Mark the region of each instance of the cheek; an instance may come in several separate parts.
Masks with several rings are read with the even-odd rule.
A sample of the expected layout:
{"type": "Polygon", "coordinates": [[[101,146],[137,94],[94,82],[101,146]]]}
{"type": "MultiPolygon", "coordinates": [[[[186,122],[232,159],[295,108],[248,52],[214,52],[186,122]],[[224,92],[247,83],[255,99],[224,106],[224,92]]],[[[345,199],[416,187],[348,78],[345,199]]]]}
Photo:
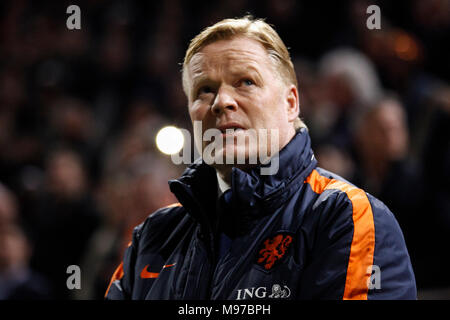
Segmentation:
{"type": "Polygon", "coordinates": [[[192,123],[197,122],[197,125],[201,125],[202,127],[202,131],[203,131],[215,125],[215,118],[211,111],[210,106],[207,104],[197,104],[192,106],[189,110],[189,112],[192,123]]]}
{"type": "Polygon", "coordinates": [[[204,118],[205,114],[205,109],[207,108],[201,107],[203,106],[198,103],[194,103],[189,106],[189,114],[191,118],[191,120],[201,120],[204,118]]]}
{"type": "Polygon", "coordinates": [[[285,114],[284,114],[280,98],[276,95],[271,95],[262,95],[254,99],[250,103],[247,109],[247,113],[252,119],[252,120],[256,126],[258,124],[265,128],[274,128],[279,126],[279,122],[285,118],[285,114]]]}
{"type": "Polygon", "coordinates": [[[197,102],[189,106],[189,114],[192,122],[193,128],[194,138],[194,142],[198,150],[205,147],[205,143],[202,138],[205,130],[214,126],[214,119],[209,111],[210,107],[205,103],[201,103],[197,102]]]}

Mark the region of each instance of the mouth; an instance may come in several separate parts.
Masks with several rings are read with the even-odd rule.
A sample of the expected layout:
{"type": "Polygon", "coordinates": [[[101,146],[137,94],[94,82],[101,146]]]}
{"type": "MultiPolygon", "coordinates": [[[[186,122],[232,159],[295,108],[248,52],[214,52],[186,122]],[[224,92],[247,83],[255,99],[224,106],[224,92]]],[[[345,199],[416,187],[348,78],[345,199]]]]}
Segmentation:
{"type": "Polygon", "coordinates": [[[246,130],[244,127],[239,124],[235,123],[226,123],[228,124],[221,125],[216,128],[221,131],[222,135],[233,134],[246,130]]]}

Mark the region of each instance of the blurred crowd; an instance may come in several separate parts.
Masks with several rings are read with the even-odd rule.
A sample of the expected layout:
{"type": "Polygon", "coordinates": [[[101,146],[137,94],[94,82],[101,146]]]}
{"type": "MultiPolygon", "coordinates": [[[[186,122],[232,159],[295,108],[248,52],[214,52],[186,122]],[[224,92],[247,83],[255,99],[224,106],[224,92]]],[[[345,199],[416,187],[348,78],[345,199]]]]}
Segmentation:
{"type": "Polygon", "coordinates": [[[107,1],[39,1],[11,0],[0,3],[0,299],[102,299],[114,269],[120,262],[133,228],[156,209],[176,201],[166,182],[179,176],[185,168],[173,165],[169,157],[160,153],[155,146],[155,134],[162,126],[171,124],[191,130],[180,78],[181,65],[189,40],[205,27],[223,18],[252,14],[273,24],[290,50],[298,76],[302,117],[308,126],[319,165],[342,176],[385,202],[394,214],[403,230],[412,261],[419,290],[450,288],[446,267],[450,262],[448,251],[450,227],[450,59],[444,43],[450,43],[450,0],[382,1],[353,0],[338,2],[281,0],[195,1],[168,0],[155,2],[107,1]],[[68,30],[66,7],[75,3],[81,8],[81,30],[68,30]],[[381,30],[368,30],[366,7],[377,3],[381,10],[381,30]],[[68,265],[79,265],[81,269],[81,290],[68,290],[66,283],[68,265]]]}

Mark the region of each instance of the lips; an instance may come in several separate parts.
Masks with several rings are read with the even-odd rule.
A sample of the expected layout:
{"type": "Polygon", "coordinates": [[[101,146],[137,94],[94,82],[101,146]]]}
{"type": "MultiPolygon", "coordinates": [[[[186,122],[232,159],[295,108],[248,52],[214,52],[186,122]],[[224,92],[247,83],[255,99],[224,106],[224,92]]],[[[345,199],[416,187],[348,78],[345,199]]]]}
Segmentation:
{"type": "Polygon", "coordinates": [[[245,128],[241,125],[237,123],[231,122],[229,123],[228,123],[217,126],[218,127],[216,128],[222,132],[222,134],[226,134],[228,129],[228,132],[230,132],[230,130],[233,130],[233,132],[236,132],[245,130],[245,128]]]}

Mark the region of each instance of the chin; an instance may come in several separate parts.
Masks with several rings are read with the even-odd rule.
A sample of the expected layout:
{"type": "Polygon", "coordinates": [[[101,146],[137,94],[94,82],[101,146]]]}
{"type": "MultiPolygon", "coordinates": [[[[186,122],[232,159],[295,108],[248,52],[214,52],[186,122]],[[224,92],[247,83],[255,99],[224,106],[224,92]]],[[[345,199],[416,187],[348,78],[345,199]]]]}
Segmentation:
{"type": "Polygon", "coordinates": [[[256,166],[260,163],[260,159],[258,158],[257,147],[253,152],[248,150],[248,148],[239,147],[232,145],[234,146],[225,146],[219,150],[217,150],[217,155],[215,158],[216,160],[220,159],[222,161],[217,161],[210,165],[220,172],[226,173],[230,173],[232,168],[234,167],[244,171],[247,171],[256,166]],[[226,158],[228,153],[228,159],[226,158]]]}

